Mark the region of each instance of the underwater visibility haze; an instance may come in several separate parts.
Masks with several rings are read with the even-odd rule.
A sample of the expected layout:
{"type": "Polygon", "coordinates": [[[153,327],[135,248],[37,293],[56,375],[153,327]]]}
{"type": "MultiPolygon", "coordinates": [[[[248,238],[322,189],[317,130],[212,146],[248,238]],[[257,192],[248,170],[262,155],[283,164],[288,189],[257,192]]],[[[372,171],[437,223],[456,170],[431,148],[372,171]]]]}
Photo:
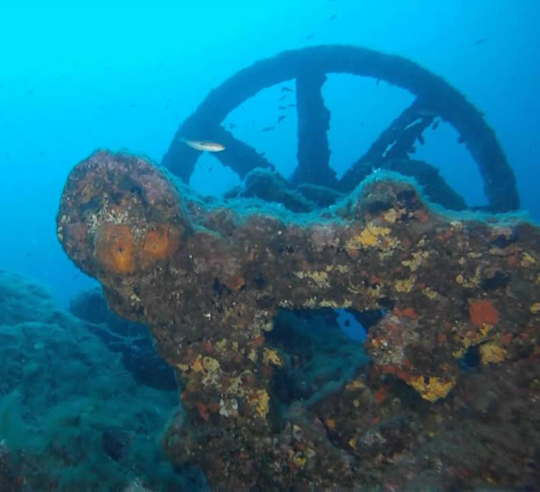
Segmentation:
{"type": "Polygon", "coordinates": [[[540,133],[539,2],[532,0],[94,0],[0,0],[0,492],[83,491],[540,491],[540,216],[538,144],[540,133]]]}

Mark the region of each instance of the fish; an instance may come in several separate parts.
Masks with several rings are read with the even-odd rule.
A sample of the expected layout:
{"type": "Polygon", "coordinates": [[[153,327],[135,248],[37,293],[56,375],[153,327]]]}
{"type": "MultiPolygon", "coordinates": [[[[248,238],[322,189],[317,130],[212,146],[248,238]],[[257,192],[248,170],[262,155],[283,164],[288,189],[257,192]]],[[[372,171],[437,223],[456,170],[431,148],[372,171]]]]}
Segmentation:
{"type": "Polygon", "coordinates": [[[293,92],[293,89],[286,87],[281,87],[281,92],[293,92]]]}
{"type": "Polygon", "coordinates": [[[214,152],[220,152],[225,150],[225,146],[217,142],[209,141],[201,141],[182,139],[183,142],[190,147],[194,149],[199,151],[214,152]]]}
{"type": "Polygon", "coordinates": [[[477,39],[474,43],[475,45],[479,45],[485,42],[485,38],[479,38],[481,39],[477,39]]]}
{"type": "Polygon", "coordinates": [[[439,120],[435,120],[435,122],[433,124],[431,128],[433,129],[431,130],[436,130],[439,124],[439,120]]]}
{"type": "Polygon", "coordinates": [[[287,115],[282,115],[278,117],[278,124],[287,117],[285,116],[287,115]]]}
{"type": "Polygon", "coordinates": [[[336,19],[337,17],[337,15],[335,14],[333,15],[329,18],[329,21],[332,21],[336,19]]]}
{"type": "Polygon", "coordinates": [[[280,105],[279,107],[278,105],[278,110],[284,110],[287,108],[284,106],[280,105]]]}
{"type": "Polygon", "coordinates": [[[286,97],[288,96],[284,95],[280,97],[279,100],[279,101],[283,101],[285,98],[286,100],[286,97]]]}
{"type": "Polygon", "coordinates": [[[266,132],[275,130],[276,127],[274,126],[269,126],[271,127],[266,127],[261,130],[262,132],[266,132]]]}
{"type": "Polygon", "coordinates": [[[293,103],[286,105],[289,107],[296,107],[297,105],[293,103]]]}
{"type": "Polygon", "coordinates": [[[314,35],[312,34],[310,35],[309,35],[304,39],[309,40],[314,38],[314,35]]]}

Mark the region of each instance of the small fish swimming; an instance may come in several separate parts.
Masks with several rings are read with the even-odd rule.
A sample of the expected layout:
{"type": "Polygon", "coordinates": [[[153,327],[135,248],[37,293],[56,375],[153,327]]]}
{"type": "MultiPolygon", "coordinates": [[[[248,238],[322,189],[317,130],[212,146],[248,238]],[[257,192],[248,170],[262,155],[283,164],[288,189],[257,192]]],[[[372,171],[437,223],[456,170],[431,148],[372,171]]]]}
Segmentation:
{"type": "Polygon", "coordinates": [[[479,45],[485,42],[485,38],[481,38],[477,39],[474,43],[475,45],[479,45]]]}
{"type": "Polygon", "coordinates": [[[287,117],[285,116],[287,115],[282,115],[278,117],[278,124],[287,117]]]}
{"type": "Polygon", "coordinates": [[[194,149],[199,151],[214,152],[220,152],[225,150],[225,146],[219,143],[211,141],[198,141],[192,140],[182,139],[183,142],[190,147],[194,149]]]}
{"type": "Polygon", "coordinates": [[[262,132],[266,132],[275,130],[276,127],[274,126],[268,126],[270,127],[266,127],[261,130],[262,132]]]}
{"type": "Polygon", "coordinates": [[[438,114],[434,111],[429,109],[421,109],[418,111],[418,115],[422,117],[432,117],[437,115],[438,114]]]}
{"type": "Polygon", "coordinates": [[[281,92],[294,92],[293,89],[283,86],[285,87],[281,87],[281,92]]]}

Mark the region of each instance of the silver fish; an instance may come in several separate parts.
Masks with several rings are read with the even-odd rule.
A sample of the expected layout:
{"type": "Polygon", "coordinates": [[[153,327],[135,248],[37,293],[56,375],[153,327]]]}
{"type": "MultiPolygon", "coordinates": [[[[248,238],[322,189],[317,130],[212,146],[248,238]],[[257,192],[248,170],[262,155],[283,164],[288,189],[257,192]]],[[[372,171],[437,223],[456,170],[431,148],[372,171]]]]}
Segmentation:
{"type": "Polygon", "coordinates": [[[217,142],[209,141],[203,141],[189,140],[183,139],[183,142],[192,148],[199,151],[214,152],[220,152],[225,150],[225,146],[217,142]]]}

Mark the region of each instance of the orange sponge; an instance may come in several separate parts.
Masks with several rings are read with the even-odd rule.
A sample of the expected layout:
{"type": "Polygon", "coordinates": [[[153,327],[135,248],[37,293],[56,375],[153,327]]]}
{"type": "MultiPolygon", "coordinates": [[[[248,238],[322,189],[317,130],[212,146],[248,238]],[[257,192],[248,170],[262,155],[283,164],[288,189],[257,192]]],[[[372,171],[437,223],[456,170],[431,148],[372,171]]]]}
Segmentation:
{"type": "Polygon", "coordinates": [[[180,243],[181,233],[176,228],[172,228],[166,225],[160,225],[153,229],[148,231],[145,238],[143,250],[144,252],[144,259],[143,263],[151,262],[162,259],[167,258],[176,252],[180,243]]]}
{"type": "Polygon", "coordinates": [[[133,272],[135,268],[135,261],[133,235],[129,227],[125,225],[105,224],[98,232],[96,236],[96,256],[101,265],[106,269],[116,273],[124,274],[133,272]]]}
{"type": "Polygon", "coordinates": [[[485,324],[492,325],[496,324],[499,320],[499,314],[497,310],[491,301],[487,300],[477,300],[472,303],[469,308],[469,312],[471,321],[475,326],[481,327],[485,324]]]}

